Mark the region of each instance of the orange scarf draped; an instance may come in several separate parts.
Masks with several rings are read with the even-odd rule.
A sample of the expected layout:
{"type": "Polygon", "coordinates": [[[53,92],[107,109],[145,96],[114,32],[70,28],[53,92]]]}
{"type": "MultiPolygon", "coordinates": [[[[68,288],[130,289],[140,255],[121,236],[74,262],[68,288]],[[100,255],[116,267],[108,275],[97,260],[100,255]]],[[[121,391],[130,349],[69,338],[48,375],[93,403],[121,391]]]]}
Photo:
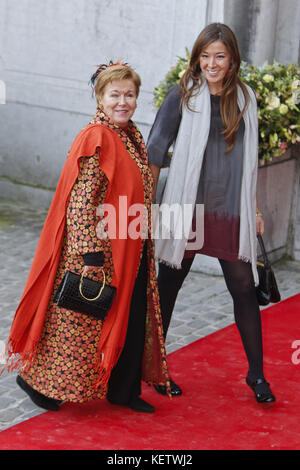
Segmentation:
{"type": "MultiPolygon", "coordinates": [[[[70,150],[59,180],[39,241],[27,282],[12,324],[7,346],[7,352],[8,358],[6,368],[12,370],[19,367],[30,367],[34,359],[38,343],[40,339],[51,294],[60,258],[63,241],[66,219],[66,210],[72,188],[78,175],[80,157],[93,155],[99,150],[99,156],[100,166],[108,179],[108,188],[105,202],[114,205],[116,210],[117,230],[119,218],[118,207],[119,195],[127,196],[128,207],[133,204],[144,204],[143,180],[138,166],[128,152],[120,137],[110,128],[95,123],[89,125],[78,134],[70,150]]],[[[117,289],[117,293],[107,318],[103,325],[98,349],[99,353],[97,368],[99,373],[97,385],[105,391],[111,370],[116,363],[122,350],[126,335],[130,304],[130,299],[138,268],[141,248],[141,239],[134,240],[128,237],[124,239],[111,239],[112,254],[114,269],[112,283],[117,289]]],[[[131,218],[127,216],[127,225],[131,218]]]]}

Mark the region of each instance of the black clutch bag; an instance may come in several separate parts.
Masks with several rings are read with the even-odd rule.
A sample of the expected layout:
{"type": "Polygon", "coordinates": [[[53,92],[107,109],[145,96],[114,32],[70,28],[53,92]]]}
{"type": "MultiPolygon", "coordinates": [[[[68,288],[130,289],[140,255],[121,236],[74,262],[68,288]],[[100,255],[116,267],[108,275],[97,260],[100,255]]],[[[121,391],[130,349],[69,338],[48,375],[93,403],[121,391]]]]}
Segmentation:
{"type": "Polygon", "coordinates": [[[116,288],[105,284],[105,274],[102,267],[103,278],[103,282],[98,282],[78,274],[68,271],[66,273],[58,288],[53,301],[59,306],[79,313],[83,313],[94,317],[100,320],[104,321],[113,302],[116,291],[116,288]]]}
{"type": "Polygon", "coordinates": [[[259,284],[256,288],[256,292],[259,305],[265,306],[271,303],[276,303],[280,301],[281,297],[278,288],[275,276],[265,250],[264,243],[261,235],[259,233],[258,239],[262,254],[263,258],[262,262],[257,261],[257,267],[259,279],[259,284]]]}

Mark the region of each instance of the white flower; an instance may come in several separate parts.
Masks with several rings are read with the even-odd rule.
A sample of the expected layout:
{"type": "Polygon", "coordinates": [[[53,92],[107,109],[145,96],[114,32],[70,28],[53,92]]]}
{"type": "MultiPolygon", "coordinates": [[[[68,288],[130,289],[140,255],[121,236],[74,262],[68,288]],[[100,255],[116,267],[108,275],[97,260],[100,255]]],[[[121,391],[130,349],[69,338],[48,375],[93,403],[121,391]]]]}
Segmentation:
{"type": "Polygon", "coordinates": [[[266,99],[266,103],[268,104],[268,108],[269,110],[273,110],[279,107],[280,105],[280,99],[278,97],[274,96],[268,96],[266,99]]]}
{"type": "Polygon", "coordinates": [[[291,108],[292,108],[300,102],[300,92],[299,94],[295,93],[293,93],[291,97],[286,100],[286,104],[291,108]]]}
{"type": "Polygon", "coordinates": [[[263,80],[267,83],[273,82],[274,81],[274,77],[273,76],[269,74],[265,74],[263,77],[263,80]]]}
{"type": "Polygon", "coordinates": [[[294,90],[298,89],[300,86],[300,80],[298,79],[296,80],[294,80],[291,85],[291,88],[294,90]]]}
{"type": "Polygon", "coordinates": [[[294,93],[293,92],[292,98],[296,106],[297,105],[300,103],[300,93],[299,91],[294,93]]]}
{"type": "Polygon", "coordinates": [[[280,113],[283,115],[287,114],[289,110],[287,105],[285,104],[281,104],[279,108],[280,113]]]}

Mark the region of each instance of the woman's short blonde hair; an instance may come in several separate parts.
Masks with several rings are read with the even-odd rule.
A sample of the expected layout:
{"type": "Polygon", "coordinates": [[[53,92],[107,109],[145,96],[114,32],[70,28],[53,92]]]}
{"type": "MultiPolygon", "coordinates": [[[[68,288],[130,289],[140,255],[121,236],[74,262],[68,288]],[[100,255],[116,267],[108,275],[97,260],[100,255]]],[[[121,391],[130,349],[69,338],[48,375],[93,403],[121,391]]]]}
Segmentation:
{"type": "Polygon", "coordinates": [[[138,97],[141,84],[141,80],[139,75],[130,67],[126,65],[116,65],[114,66],[109,66],[104,70],[100,72],[95,85],[94,90],[95,96],[96,94],[97,103],[99,103],[102,96],[105,88],[107,84],[113,81],[118,80],[132,80],[135,86],[136,90],[136,96],[138,97]]]}

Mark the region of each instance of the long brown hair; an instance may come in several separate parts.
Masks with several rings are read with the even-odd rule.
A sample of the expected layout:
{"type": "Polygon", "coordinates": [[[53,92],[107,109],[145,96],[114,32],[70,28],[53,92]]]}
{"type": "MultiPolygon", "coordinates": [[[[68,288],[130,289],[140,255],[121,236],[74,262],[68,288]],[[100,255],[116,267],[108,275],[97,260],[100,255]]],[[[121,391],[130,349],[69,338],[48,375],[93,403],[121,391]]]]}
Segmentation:
{"type": "Polygon", "coordinates": [[[237,129],[245,111],[249,100],[249,94],[247,88],[238,76],[241,60],[237,41],[235,36],[231,29],[226,25],[219,23],[212,23],[204,28],[197,38],[192,49],[191,56],[188,68],[180,81],[181,97],[181,106],[185,105],[189,110],[193,111],[190,106],[190,100],[199,90],[203,83],[203,79],[200,64],[200,55],[205,47],[215,41],[221,40],[227,48],[231,58],[231,64],[226,77],[225,77],[221,94],[221,104],[220,109],[224,130],[223,132],[228,146],[226,153],[230,152],[234,145],[237,129]],[[238,90],[238,84],[241,88],[245,98],[245,106],[239,113],[237,104],[238,90]]]}

